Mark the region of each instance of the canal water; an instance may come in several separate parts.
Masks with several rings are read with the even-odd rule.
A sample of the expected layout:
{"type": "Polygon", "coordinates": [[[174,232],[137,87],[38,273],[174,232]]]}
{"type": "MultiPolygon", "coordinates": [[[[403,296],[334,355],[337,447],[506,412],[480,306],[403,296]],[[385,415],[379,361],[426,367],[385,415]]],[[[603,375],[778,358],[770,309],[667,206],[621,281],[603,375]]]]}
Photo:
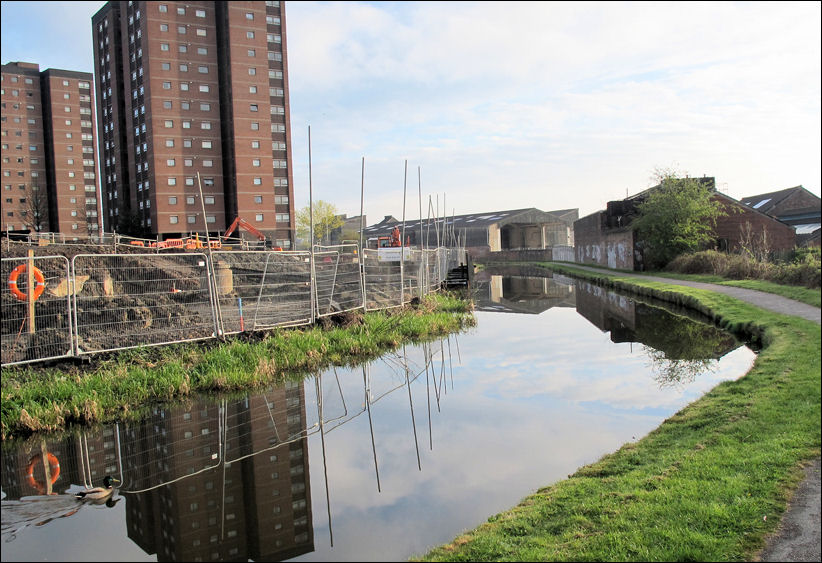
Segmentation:
{"type": "Polygon", "coordinates": [[[205,397],[155,410],[145,420],[4,444],[2,455],[2,561],[220,561],[233,560],[354,561],[399,561],[448,541],[540,488],[567,477],[581,466],[644,436],[668,417],[722,381],[739,378],[750,368],[756,353],[729,334],[681,312],[582,281],[528,270],[480,271],[475,281],[477,327],[427,344],[403,347],[365,366],[333,369],[248,396],[205,397]],[[88,484],[99,485],[106,474],[121,481],[108,500],[80,504],[71,494],[88,484]],[[46,477],[43,458],[49,462],[50,479],[46,477]]]}

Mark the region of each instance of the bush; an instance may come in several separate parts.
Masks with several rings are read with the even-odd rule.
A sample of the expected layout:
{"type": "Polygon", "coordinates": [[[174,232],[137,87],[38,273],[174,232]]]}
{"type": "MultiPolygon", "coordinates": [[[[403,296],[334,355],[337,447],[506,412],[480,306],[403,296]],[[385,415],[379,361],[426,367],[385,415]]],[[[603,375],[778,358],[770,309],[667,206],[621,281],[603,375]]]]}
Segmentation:
{"type": "Polygon", "coordinates": [[[822,280],[822,262],[819,248],[795,249],[788,258],[791,262],[763,262],[738,254],[728,254],[712,250],[680,255],[668,264],[667,271],[689,274],[706,274],[715,275],[730,279],[754,279],[770,281],[778,284],[804,286],[810,288],[819,288],[822,280]]]}

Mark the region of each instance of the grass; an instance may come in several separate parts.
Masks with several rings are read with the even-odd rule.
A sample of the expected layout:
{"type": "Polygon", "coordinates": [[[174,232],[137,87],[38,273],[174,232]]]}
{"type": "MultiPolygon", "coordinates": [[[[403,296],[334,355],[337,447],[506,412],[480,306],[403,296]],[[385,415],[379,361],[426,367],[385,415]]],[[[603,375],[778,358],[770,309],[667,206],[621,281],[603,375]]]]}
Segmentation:
{"type": "Polygon", "coordinates": [[[326,320],[326,325],[275,330],[260,336],[236,337],[225,343],[206,342],[133,349],[94,359],[91,366],[63,363],[53,367],[19,366],[4,367],[2,381],[2,440],[37,432],[62,430],[71,424],[102,423],[139,416],[150,404],[181,399],[193,393],[228,392],[257,388],[285,378],[299,378],[332,365],[351,365],[375,358],[403,343],[428,339],[458,331],[475,323],[470,303],[454,294],[436,293],[425,297],[418,306],[343,317],[346,323],[343,327],[326,320]]]}
{"type": "Polygon", "coordinates": [[[541,489],[521,501],[516,507],[491,517],[484,523],[413,561],[751,561],[777,526],[790,494],[802,477],[802,464],[820,455],[820,325],[793,317],[771,313],[718,293],[622,276],[596,274],[564,267],[558,268],[575,275],[692,307],[711,316],[718,324],[732,331],[749,333],[764,346],[750,372],[738,381],[724,382],[662,423],[655,431],[576,471],[567,479],[541,489]]]}

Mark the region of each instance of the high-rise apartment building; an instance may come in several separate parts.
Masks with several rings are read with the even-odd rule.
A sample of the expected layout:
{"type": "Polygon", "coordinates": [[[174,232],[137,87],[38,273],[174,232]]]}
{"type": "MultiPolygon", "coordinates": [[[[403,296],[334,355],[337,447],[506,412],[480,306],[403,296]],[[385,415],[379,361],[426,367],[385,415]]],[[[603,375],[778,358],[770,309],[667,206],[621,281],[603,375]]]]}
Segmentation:
{"type": "Polygon", "coordinates": [[[7,231],[58,232],[75,239],[97,234],[99,225],[96,170],[96,147],[93,122],[92,77],[90,73],[53,69],[40,72],[38,63],[12,62],[2,65],[2,172],[3,176],[2,203],[2,229],[7,231]]]}
{"type": "Polygon", "coordinates": [[[120,1],[108,3],[92,17],[101,159],[101,178],[106,230],[168,237],[207,230],[216,235],[240,216],[284,249],[294,247],[293,185],[284,2],[241,1],[223,2],[120,1]]]}

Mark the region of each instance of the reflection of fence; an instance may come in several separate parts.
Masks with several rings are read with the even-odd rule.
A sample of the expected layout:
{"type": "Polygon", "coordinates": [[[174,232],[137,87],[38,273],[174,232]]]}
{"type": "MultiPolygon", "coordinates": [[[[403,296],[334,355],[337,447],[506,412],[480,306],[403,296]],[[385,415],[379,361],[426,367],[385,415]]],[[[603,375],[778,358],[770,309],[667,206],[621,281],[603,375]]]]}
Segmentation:
{"type": "Polygon", "coordinates": [[[314,323],[315,318],[358,309],[373,310],[400,306],[439,288],[451,269],[461,264],[463,254],[455,249],[424,250],[395,249],[390,253],[344,245],[331,247],[316,247],[313,252],[233,251],[112,254],[78,254],[70,261],[63,256],[2,258],[2,279],[17,278],[2,294],[2,366],[107,351],[220,337],[227,334],[314,323]],[[37,289],[38,280],[29,280],[22,266],[31,264],[43,276],[44,289],[37,289]],[[29,287],[35,287],[34,299],[28,298],[29,287]]]}

